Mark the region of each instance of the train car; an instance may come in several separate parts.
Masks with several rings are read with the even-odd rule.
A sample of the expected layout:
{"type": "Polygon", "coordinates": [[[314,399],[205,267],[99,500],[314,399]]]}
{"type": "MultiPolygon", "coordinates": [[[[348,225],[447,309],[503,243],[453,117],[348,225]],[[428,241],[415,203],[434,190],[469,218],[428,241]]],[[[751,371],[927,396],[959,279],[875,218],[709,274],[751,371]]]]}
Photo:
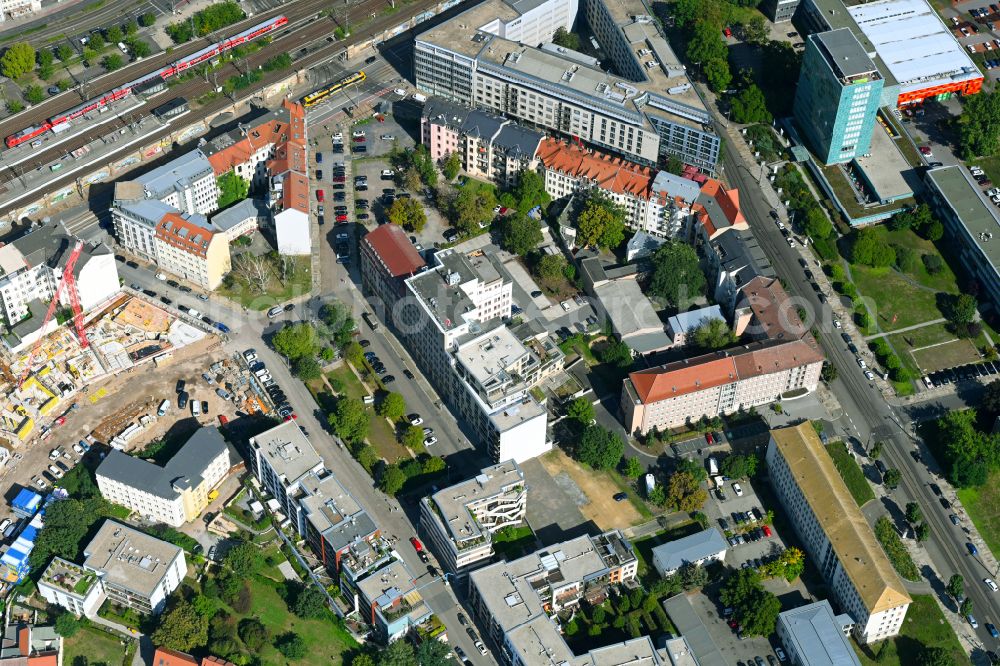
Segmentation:
{"type": "Polygon", "coordinates": [[[304,97],[302,101],[305,107],[310,107],[320,103],[332,95],[351,86],[359,84],[367,79],[364,71],[358,71],[344,77],[329,87],[316,91],[304,97]]]}
{"type": "Polygon", "coordinates": [[[30,127],[6,137],[5,142],[8,148],[20,145],[56,127],[76,119],[94,110],[101,109],[134,93],[155,91],[170,77],[211,59],[237,46],[272,32],[288,24],[287,16],[281,15],[256,25],[218,43],[200,50],[175,63],[118,87],[98,97],[93,98],[36,126],[30,127]]]}

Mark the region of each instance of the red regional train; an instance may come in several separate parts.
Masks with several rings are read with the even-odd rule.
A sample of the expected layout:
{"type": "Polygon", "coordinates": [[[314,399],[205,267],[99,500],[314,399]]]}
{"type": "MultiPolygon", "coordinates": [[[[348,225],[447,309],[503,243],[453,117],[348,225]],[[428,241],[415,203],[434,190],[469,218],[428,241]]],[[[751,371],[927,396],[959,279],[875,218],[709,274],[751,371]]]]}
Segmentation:
{"type": "Polygon", "coordinates": [[[139,92],[160,85],[169,78],[224,53],[235,47],[272,32],[288,24],[288,18],[282,15],[261,23],[214,45],[205,48],[190,55],[184,59],[134,81],[127,83],[48,120],[40,125],[32,126],[6,137],[5,141],[8,149],[34,139],[45,132],[71,121],[108,104],[125,98],[134,92],[139,92]]]}

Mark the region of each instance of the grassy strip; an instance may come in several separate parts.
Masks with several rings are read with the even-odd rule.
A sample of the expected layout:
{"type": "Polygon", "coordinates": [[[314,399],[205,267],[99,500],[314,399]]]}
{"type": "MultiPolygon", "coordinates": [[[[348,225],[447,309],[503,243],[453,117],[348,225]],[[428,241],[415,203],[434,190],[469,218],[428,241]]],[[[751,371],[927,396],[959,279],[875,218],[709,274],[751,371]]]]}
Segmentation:
{"type": "MultiPolygon", "coordinates": [[[[899,634],[891,639],[879,659],[875,659],[874,652],[870,646],[861,647],[853,643],[863,666],[907,666],[920,663],[922,655],[930,648],[944,648],[950,655],[952,664],[957,666],[970,664],[970,659],[963,649],[950,625],[932,596],[928,595],[913,595],[912,602],[908,610],[899,634]]],[[[878,650],[879,644],[875,644],[874,649],[878,650]]]]}
{"type": "Polygon", "coordinates": [[[863,471],[847,450],[846,445],[842,442],[836,442],[826,447],[827,452],[832,458],[837,469],[859,507],[876,498],[874,493],[864,476],[863,471]]]}
{"type": "Polygon", "coordinates": [[[920,573],[902,542],[897,532],[890,521],[885,515],[876,520],[875,529],[875,534],[894,568],[900,576],[907,580],[920,581],[920,573]]]}
{"type": "Polygon", "coordinates": [[[964,488],[957,491],[958,498],[989,548],[995,553],[1000,552],[1000,484],[1000,472],[994,471],[983,486],[976,488],[964,488]]]}

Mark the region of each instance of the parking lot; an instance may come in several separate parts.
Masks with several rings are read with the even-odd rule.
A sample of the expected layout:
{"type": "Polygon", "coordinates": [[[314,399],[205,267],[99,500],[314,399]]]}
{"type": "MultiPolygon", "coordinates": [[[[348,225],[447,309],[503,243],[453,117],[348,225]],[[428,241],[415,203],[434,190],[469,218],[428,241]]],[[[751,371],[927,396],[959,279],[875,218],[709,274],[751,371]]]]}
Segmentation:
{"type": "Polygon", "coordinates": [[[968,381],[991,381],[996,375],[1000,374],[1000,361],[984,361],[977,363],[973,363],[929,374],[923,380],[926,388],[935,388],[968,381]]]}
{"type": "Polygon", "coordinates": [[[970,54],[974,56],[974,60],[983,59],[987,75],[996,78],[996,72],[1000,72],[1000,40],[998,30],[1000,26],[1000,5],[980,2],[967,2],[954,5],[941,11],[946,23],[954,36],[970,54]]]}

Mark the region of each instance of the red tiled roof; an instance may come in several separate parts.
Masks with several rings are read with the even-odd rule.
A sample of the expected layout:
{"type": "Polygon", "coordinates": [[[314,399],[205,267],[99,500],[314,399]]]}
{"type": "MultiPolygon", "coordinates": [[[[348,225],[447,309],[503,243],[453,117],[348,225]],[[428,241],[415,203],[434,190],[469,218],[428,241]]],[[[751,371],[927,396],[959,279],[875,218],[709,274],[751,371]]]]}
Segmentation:
{"type": "Polygon", "coordinates": [[[43,654],[27,657],[27,666],[58,666],[59,660],[58,652],[54,650],[43,654]]]}
{"type": "Polygon", "coordinates": [[[426,264],[419,253],[407,237],[402,228],[393,224],[383,224],[364,236],[363,240],[374,252],[386,266],[390,274],[394,277],[406,277],[414,274],[426,264]]]}
{"type": "Polygon", "coordinates": [[[233,663],[221,658],[213,656],[207,656],[202,659],[201,666],[236,666],[233,663]]]}
{"type": "Polygon", "coordinates": [[[158,224],[155,231],[157,238],[175,247],[200,257],[206,257],[208,246],[214,236],[214,232],[184,219],[180,214],[170,212],[165,214],[158,224]]]}
{"type": "MultiPolygon", "coordinates": [[[[706,179],[701,188],[701,193],[714,199],[730,226],[742,229],[748,228],[747,222],[739,206],[739,195],[738,190],[734,189],[727,190],[720,181],[713,179],[706,179]]],[[[719,230],[709,216],[703,205],[697,204],[691,207],[698,220],[705,228],[708,238],[712,238],[719,230]]]]}
{"type": "Polygon", "coordinates": [[[803,336],[806,329],[789,297],[778,279],[757,276],[746,284],[741,290],[743,301],[752,311],[755,319],[755,324],[761,328],[761,336],[754,332],[755,337],[765,337],[775,339],[795,339],[803,336]]]}
{"type": "Polygon", "coordinates": [[[628,161],[602,153],[589,151],[551,138],[544,138],[539,147],[537,155],[545,167],[579,178],[589,179],[602,189],[622,194],[628,194],[649,200],[651,187],[655,172],[650,169],[628,161]]]}
{"type": "Polygon", "coordinates": [[[152,666],[198,666],[198,661],[190,655],[164,647],[160,647],[155,650],[152,666]]]}
{"type": "Polygon", "coordinates": [[[247,129],[245,136],[240,140],[208,157],[215,173],[220,175],[249,160],[254,153],[265,145],[275,146],[287,143],[294,144],[304,149],[305,145],[304,120],[304,110],[300,104],[284,100],[282,105],[289,113],[289,121],[285,121],[270,117],[258,126],[247,129]]]}

